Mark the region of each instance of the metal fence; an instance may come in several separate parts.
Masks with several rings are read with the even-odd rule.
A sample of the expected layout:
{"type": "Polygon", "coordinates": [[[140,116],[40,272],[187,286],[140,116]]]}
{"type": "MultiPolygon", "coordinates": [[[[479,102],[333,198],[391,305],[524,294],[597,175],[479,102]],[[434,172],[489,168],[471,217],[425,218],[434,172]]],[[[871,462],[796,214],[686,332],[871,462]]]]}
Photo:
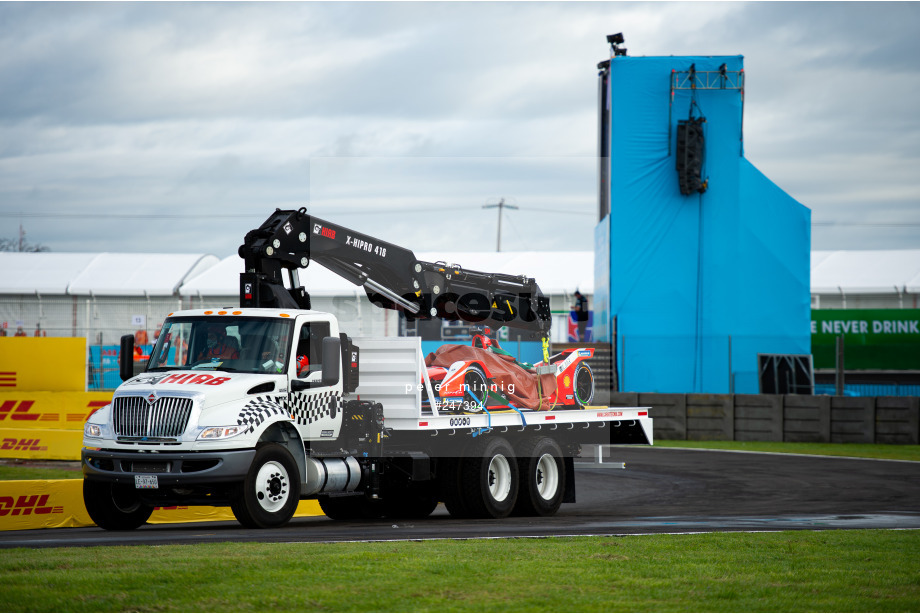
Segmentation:
{"type": "MultiPolygon", "coordinates": [[[[34,295],[0,295],[0,334],[48,337],[84,337],[87,341],[87,390],[114,389],[121,383],[118,373],[118,349],[120,338],[127,334],[134,335],[136,342],[145,354],[149,353],[165,318],[174,311],[206,307],[234,307],[239,305],[237,296],[112,297],[59,295],[50,296],[34,295]]],[[[397,335],[398,317],[395,312],[379,309],[371,304],[361,290],[350,296],[313,296],[313,309],[335,314],[344,332],[354,337],[397,335]]]]}
{"type": "MultiPolygon", "coordinates": [[[[895,382],[886,382],[882,383],[856,383],[844,385],[844,396],[855,397],[867,397],[890,396],[898,397],[915,396],[920,397],[920,385],[914,384],[902,384],[895,382]]],[[[834,384],[815,384],[815,395],[836,395],[836,389],[834,384]]]]}

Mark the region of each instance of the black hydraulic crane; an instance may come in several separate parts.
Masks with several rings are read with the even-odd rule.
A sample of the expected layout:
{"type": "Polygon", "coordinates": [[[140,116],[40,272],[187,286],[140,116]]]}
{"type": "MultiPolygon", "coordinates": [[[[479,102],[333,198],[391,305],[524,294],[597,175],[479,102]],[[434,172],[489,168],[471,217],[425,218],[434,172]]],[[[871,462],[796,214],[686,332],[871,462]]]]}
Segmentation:
{"type": "Polygon", "coordinates": [[[248,232],[238,252],[245,262],[244,272],[240,276],[240,307],[310,308],[309,292],[299,284],[298,270],[316,262],[354,284],[363,287],[370,301],[379,307],[401,311],[409,320],[437,318],[462,321],[495,328],[507,326],[531,333],[535,338],[546,339],[552,322],[549,302],[533,278],[468,270],[452,263],[419,261],[412,251],[310,215],[302,208],[298,210],[277,210],[257,229],[248,232]],[[288,271],[286,281],[282,270],[288,271]]]}

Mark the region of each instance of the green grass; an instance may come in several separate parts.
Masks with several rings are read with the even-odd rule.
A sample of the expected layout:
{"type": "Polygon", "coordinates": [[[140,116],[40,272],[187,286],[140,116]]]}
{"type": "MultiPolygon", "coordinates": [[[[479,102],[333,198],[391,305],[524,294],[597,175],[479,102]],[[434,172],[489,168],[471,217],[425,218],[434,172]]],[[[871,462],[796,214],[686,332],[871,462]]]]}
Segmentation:
{"type": "Polygon", "coordinates": [[[654,445],[660,447],[674,447],[729,450],[736,450],[781,453],[808,454],[885,459],[899,460],[920,461],[920,446],[914,445],[832,443],[753,442],[731,441],[696,441],[656,440],[654,445]]]}
{"type": "Polygon", "coordinates": [[[25,550],[4,550],[0,562],[0,611],[461,611],[548,612],[571,611],[920,611],[920,531],[866,531],[731,533],[700,535],[410,542],[359,544],[225,544],[25,550]]]}
{"type": "Polygon", "coordinates": [[[40,466],[7,462],[0,465],[0,480],[40,480],[63,479],[82,479],[82,473],[78,466],[74,467],[73,464],[57,463],[49,465],[43,462],[40,466]]]}

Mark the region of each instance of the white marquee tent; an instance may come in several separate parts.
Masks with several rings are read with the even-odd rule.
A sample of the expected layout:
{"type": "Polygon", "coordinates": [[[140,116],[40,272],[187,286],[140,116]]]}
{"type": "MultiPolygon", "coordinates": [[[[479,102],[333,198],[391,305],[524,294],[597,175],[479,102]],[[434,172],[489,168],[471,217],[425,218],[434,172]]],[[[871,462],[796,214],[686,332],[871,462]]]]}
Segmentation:
{"type": "MultiPolygon", "coordinates": [[[[177,309],[206,305],[227,306],[237,305],[238,273],[242,271],[242,260],[236,255],[222,259],[206,254],[41,253],[6,253],[0,253],[0,328],[6,323],[8,335],[20,323],[30,336],[37,325],[48,334],[63,336],[85,336],[93,342],[114,343],[120,334],[141,328],[154,332],[165,315],[177,309]]],[[[920,293],[920,250],[878,250],[870,251],[813,251],[811,261],[812,306],[816,308],[919,308],[920,293]]],[[[577,288],[590,297],[594,288],[594,254],[590,251],[571,252],[510,252],[418,253],[419,260],[457,263],[468,269],[535,277],[556,311],[565,311],[571,303],[571,293],[577,288]]],[[[314,298],[314,308],[337,313],[345,324],[354,323],[359,329],[353,334],[396,334],[396,315],[369,305],[362,290],[315,264],[301,272],[301,278],[314,298]]]]}
{"type": "Polygon", "coordinates": [[[55,336],[84,336],[92,343],[115,343],[121,334],[141,330],[154,332],[165,314],[182,307],[178,292],[185,280],[215,266],[220,261],[216,256],[204,254],[175,254],[65,253],[41,252],[37,253],[0,253],[0,327],[10,336],[20,327],[30,336],[40,329],[45,334],[55,336]]]}
{"type": "Polygon", "coordinates": [[[812,306],[818,308],[917,308],[920,291],[920,250],[866,250],[862,251],[812,251],[811,256],[811,282],[812,306]]]}

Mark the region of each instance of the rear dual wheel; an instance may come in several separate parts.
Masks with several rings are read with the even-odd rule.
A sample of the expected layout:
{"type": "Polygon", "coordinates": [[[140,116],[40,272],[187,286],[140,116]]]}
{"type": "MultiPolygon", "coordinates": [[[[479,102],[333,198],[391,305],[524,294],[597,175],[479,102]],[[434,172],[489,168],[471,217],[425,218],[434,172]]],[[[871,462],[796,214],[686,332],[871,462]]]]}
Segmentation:
{"type": "Polygon", "coordinates": [[[452,459],[443,459],[439,473],[445,505],[452,516],[472,518],[502,518],[508,516],[514,508],[520,486],[517,462],[511,447],[504,438],[486,436],[473,443],[462,458],[452,459]]]}
{"type": "Polygon", "coordinates": [[[370,500],[362,494],[336,497],[325,495],[318,497],[319,505],[326,516],[334,520],[358,520],[383,518],[420,519],[429,516],[438,504],[437,490],[424,486],[411,486],[404,489],[387,488],[384,500],[370,500]]]}
{"type": "Polygon", "coordinates": [[[514,515],[527,516],[548,516],[556,513],[561,505],[565,490],[565,475],[564,463],[560,447],[553,439],[546,437],[538,437],[526,441],[521,448],[518,460],[521,476],[520,492],[514,510],[514,515]]]}
{"type": "Polygon", "coordinates": [[[332,520],[350,520],[375,519],[383,517],[384,513],[383,502],[379,500],[369,500],[362,494],[346,496],[336,496],[323,495],[318,497],[318,502],[324,514],[332,520]]]}
{"type": "Polygon", "coordinates": [[[428,517],[437,506],[439,501],[437,488],[431,481],[417,483],[401,484],[390,482],[385,485],[385,496],[383,504],[384,513],[387,518],[419,519],[428,517]]]}

